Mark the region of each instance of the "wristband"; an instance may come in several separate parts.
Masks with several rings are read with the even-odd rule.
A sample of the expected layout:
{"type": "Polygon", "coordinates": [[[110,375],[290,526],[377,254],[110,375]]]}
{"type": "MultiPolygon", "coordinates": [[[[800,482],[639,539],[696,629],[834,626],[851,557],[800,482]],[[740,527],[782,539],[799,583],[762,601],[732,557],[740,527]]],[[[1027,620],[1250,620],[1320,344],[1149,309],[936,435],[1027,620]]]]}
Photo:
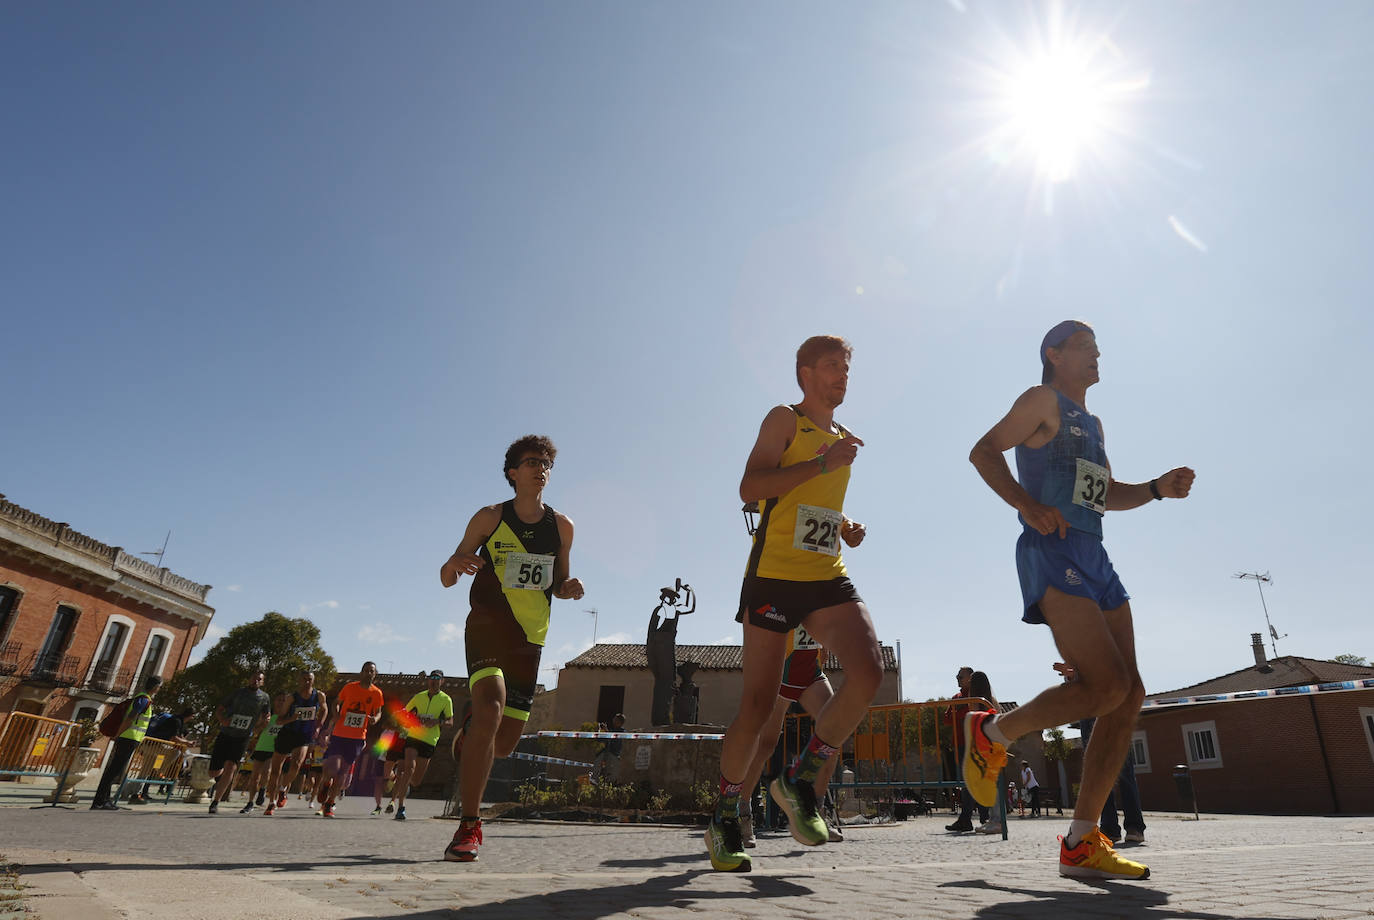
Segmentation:
{"type": "Polygon", "coordinates": [[[1149,489],[1154,501],[1155,500],[1162,500],[1163,498],[1157,487],[1157,479],[1149,481],[1149,489]]]}
{"type": "Polygon", "coordinates": [[[826,468],[825,459],[824,453],[817,457],[818,464],[821,474],[825,474],[828,472],[826,468]]]}

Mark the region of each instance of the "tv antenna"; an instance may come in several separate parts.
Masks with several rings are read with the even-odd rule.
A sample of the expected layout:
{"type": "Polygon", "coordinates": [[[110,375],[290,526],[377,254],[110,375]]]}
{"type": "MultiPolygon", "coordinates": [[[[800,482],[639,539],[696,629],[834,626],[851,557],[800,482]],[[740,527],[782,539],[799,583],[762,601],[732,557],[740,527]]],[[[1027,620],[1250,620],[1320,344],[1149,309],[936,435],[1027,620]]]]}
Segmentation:
{"type": "Polygon", "coordinates": [[[593,634],[592,645],[595,646],[596,642],[597,627],[599,612],[595,607],[590,609],[585,609],[583,612],[589,615],[593,618],[593,634]]]}
{"type": "Polygon", "coordinates": [[[1267,610],[1267,605],[1264,599],[1263,590],[1263,584],[1272,584],[1272,579],[1268,571],[1262,574],[1242,572],[1234,574],[1233,578],[1244,580],[1255,580],[1259,592],[1271,642],[1271,654],[1277,659],[1276,641],[1280,639],[1286,638],[1288,634],[1279,635],[1270,620],[1267,610]]]}
{"type": "Polygon", "coordinates": [[[137,553],[140,555],[156,557],[158,567],[162,568],[162,562],[170,537],[170,529],[167,534],[161,549],[157,551],[143,552],[137,553]]]}

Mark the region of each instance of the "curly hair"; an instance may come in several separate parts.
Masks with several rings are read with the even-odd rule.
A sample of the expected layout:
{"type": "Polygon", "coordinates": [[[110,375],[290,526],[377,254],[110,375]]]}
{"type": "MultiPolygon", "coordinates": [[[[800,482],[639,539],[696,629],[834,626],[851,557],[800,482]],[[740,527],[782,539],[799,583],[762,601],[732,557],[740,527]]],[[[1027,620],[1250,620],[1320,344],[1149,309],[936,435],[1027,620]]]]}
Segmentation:
{"type": "Polygon", "coordinates": [[[557,450],[550,438],[540,435],[526,435],[512,443],[506,451],[503,469],[503,476],[514,491],[516,485],[508,472],[516,466],[523,454],[532,452],[542,454],[552,461],[556,458],[557,450]]]}
{"type": "Polygon", "coordinates": [[[796,374],[798,385],[802,385],[800,370],[804,367],[814,367],[821,358],[834,352],[842,352],[847,360],[852,356],[852,345],[842,337],[830,335],[819,335],[810,337],[799,347],[796,357],[796,374]]]}

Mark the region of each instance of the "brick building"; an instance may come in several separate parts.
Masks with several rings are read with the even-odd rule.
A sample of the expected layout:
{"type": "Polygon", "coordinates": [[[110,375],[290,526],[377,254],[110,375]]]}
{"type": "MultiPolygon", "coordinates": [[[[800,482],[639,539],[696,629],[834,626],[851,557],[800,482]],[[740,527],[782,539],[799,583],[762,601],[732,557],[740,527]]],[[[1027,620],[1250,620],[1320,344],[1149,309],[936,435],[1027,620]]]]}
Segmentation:
{"type": "Polygon", "coordinates": [[[66,719],[99,718],[150,675],[170,676],[185,667],[193,646],[204,634],[215,611],[204,603],[210,586],[194,582],[75,531],[7,501],[0,494],[0,717],[14,710],[66,719]]]}
{"type": "MultiPolygon", "coordinates": [[[[627,730],[650,730],[654,678],[649,670],[644,644],[598,644],[567,663],[560,671],[553,718],[555,723],[565,728],[574,728],[585,722],[607,722],[616,711],[625,713],[627,730]]],[[[693,679],[700,688],[698,724],[727,725],[736,715],[742,687],[742,645],[677,645],[677,662],[693,661],[699,666],[693,679]]],[[[883,677],[874,701],[878,704],[899,702],[900,694],[898,665],[893,646],[882,646],[883,677]]],[[[834,655],[827,655],[825,669],[835,688],[843,684],[844,672],[834,655]]]]}
{"type": "MultiPolygon", "coordinates": [[[[1188,764],[1200,811],[1225,813],[1300,814],[1374,813],[1374,689],[1190,705],[1143,710],[1135,735],[1133,747],[1142,800],[1146,810],[1187,810],[1172,777],[1175,764],[1188,764]]],[[[1154,700],[1301,686],[1374,678],[1374,668],[1293,656],[1267,659],[1259,634],[1251,634],[1255,665],[1191,686],[1147,697],[1154,700]]]]}

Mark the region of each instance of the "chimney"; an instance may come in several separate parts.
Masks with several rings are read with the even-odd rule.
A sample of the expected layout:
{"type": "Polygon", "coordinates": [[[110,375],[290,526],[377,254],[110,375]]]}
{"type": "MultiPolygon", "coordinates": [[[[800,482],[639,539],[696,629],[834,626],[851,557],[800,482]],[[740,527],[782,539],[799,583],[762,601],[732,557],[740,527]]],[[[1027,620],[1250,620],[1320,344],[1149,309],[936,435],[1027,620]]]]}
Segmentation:
{"type": "Polygon", "coordinates": [[[1258,633],[1251,634],[1253,652],[1256,666],[1262,667],[1267,664],[1267,657],[1263,646],[1262,635],[1258,633]]]}

